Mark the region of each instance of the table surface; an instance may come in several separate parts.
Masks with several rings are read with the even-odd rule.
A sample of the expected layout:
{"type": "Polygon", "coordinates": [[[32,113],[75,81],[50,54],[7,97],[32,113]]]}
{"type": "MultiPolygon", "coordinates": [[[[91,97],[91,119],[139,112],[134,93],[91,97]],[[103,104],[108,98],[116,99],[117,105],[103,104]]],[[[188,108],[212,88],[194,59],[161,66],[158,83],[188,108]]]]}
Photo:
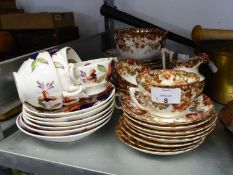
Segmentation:
{"type": "MultiPolygon", "coordinates": [[[[16,132],[0,142],[0,166],[8,167],[38,174],[39,175],[50,175],[92,174],[119,174],[123,175],[152,174],[157,174],[161,175],[165,174],[184,175],[208,174],[213,175],[233,174],[233,148],[228,137],[225,132],[221,124],[217,122],[217,127],[206,139],[200,146],[192,151],[183,154],[171,156],[161,156],[146,154],[130,148],[119,141],[115,134],[115,129],[118,120],[121,115],[121,111],[116,110],[112,118],[109,123],[99,130],[91,135],[78,141],[69,143],[55,143],[39,140],[26,135],[19,131],[16,132]]],[[[70,44],[82,57],[91,58],[98,53],[113,47],[110,42],[109,35],[105,36],[103,34],[89,38],[89,42],[82,44],[75,42],[70,44]],[[97,45],[93,45],[98,39],[97,45]],[[85,47],[86,51],[83,50],[85,47]]],[[[216,105],[217,112],[220,109],[221,105],[216,105]]]]}
{"type": "Polygon", "coordinates": [[[0,165],[18,169],[39,174],[73,174],[77,173],[84,174],[97,174],[101,173],[126,175],[133,174],[135,175],[140,174],[169,174],[186,175],[207,174],[214,175],[233,174],[233,149],[223,128],[219,122],[216,128],[206,139],[200,146],[192,151],[178,155],[170,156],[163,156],[151,155],[140,152],[128,147],[119,141],[115,134],[115,128],[118,120],[121,115],[121,111],[116,110],[110,122],[95,133],[85,138],[75,142],[67,143],[55,143],[39,140],[28,136],[19,131],[0,142],[0,165]]]}

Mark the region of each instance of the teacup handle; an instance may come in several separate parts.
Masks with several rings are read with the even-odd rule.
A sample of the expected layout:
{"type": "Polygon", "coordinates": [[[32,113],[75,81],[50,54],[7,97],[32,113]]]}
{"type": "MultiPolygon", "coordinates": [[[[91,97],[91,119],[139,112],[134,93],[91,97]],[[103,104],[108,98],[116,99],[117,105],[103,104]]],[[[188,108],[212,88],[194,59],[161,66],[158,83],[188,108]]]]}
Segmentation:
{"type": "Polygon", "coordinates": [[[162,60],[163,69],[166,69],[166,53],[169,54],[169,59],[171,63],[172,60],[172,56],[173,58],[174,51],[170,50],[166,48],[162,48],[161,50],[162,60]]]}
{"type": "Polygon", "coordinates": [[[81,84],[81,80],[79,78],[77,79],[75,78],[74,73],[75,65],[72,63],[70,63],[69,66],[69,73],[70,79],[74,82],[76,83],[74,84],[81,84]]]}
{"type": "Polygon", "coordinates": [[[130,87],[129,90],[130,95],[131,99],[135,105],[139,108],[143,110],[146,110],[146,108],[138,102],[137,98],[136,100],[135,92],[139,92],[139,89],[138,88],[130,87]]]}
{"type": "Polygon", "coordinates": [[[77,96],[84,97],[88,97],[84,92],[84,87],[83,86],[79,86],[79,89],[75,90],[77,91],[71,92],[64,91],[63,94],[64,97],[72,97],[77,96]]]}
{"type": "Polygon", "coordinates": [[[121,102],[121,97],[117,92],[115,95],[115,100],[116,98],[115,103],[115,107],[116,109],[120,109],[121,110],[122,109],[121,102]]]}

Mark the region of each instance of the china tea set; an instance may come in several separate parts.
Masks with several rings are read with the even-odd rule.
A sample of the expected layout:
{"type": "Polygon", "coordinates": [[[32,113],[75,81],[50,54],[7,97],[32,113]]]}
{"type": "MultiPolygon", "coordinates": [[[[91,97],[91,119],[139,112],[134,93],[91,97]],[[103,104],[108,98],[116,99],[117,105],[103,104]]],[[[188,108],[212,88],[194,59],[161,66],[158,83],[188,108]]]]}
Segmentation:
{"type": "Polygon", "coordinates": [[[204,77],[198,71],[199,65],[208,61],[208,56],[204,53],[191,57],[184,55],[177,57],[173,51],[164,47],[166,36],[166,32],[162,33],[163,31],[158,32],[154,30],[140,29],[119,29],[115,34],[115,38],[120,55],[126,56],[131,59],[118,59],[115,64],[115,72],[113,76],[117,92],[116,95],[116,107],[124,111],[118,123],[116,130],[117,137],[125,144],[137,150],[147,153],[159,155],[170,155],[177,154],[189,151],[199,146],[204,140],[208,134],[212,132],[216,124],[216,115],[213,103],[210,98],[202,93],[205,84],[204,77]],[[160,53],[160,58],[163,69],[152,69],[142,62],[147,59],[151,59],[160,53]],[[147,45],[152,46],[148,38],[156,43],[151,48],[145,47],[147,45]],[[173,69],[166,69],[167,65],[171,65],[173,69]],[[167,61],[166,55],[170,55],[168,59],[169,63],[167,61]],[[150,52],[153,48],[156,53],[150,52]],[[152,55],[147,53],[153,53],[152,55]]]}
{"type": "Polygon", "coordinates": [[[23,63],[18,72],[14,74],[15,81],[20,99],[23,104],[23,110],[17,120],[17,126],[25,133],[34,137],[45,140],[59,142],[66,142],[78,140],[92,133],[106,124],[112,116],[114,107],[123,111],[116,128],[116,133],[119,140],[130,147],[143,152],[160,155],[169,155],[183,153],[198,147],[204,140],[208,134],[212,132],[216,124],[216,115],[213,103],[210,98],[202,93],[205,84],[204,78],[198,71],[198,66],[208,61],[208,57],[205,53],[186,59],[174,57],[174,52],[164,47],[166,39],[167,32],[159,29],[136,28],[116,29],[114,36],[119,57],[114,54],[107,57],[82,62],[78,55],[72,48],[66,47],[52,54],[44,51],[38,53],[23,63]],[[152,69],[141,60],[152,59],[159,56],[164,69],[152,69]],[[169,63],[174,67],[171,69],[166,69],[166,54],[169,54],[169,63]],[[110,78],[114,83],[110,83],[110,78]]]}
{"type": "Polygon", "coordinates": [[[20,100],[23,104],[23,109],[16,122],[18,127],[25,133],[40,139],[58,142],[67,142],[77,140],[92,133],[108,122],[112,115],[114,107],[114,100],[115,88],[109,81],[112,69],[112,65],[115,58],[102,58],[86,61],[82,61],[74,50],[69,47],[65,47],[51,54],[45,50],[32,55],[29,59],[24,62],[18,71],[13,73],[20,100]]]}

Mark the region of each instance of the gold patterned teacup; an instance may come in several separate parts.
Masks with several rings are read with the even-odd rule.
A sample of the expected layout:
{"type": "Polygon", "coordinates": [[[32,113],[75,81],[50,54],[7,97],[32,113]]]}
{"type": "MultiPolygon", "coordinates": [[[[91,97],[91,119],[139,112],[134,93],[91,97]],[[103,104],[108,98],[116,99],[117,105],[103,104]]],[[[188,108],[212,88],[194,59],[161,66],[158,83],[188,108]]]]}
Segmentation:
{"type": "Polygon", "coordinates": [[[199,84],[199,76],[194,73],[187,72],[180,70],[171,70],[167,69],[163,70],[155,70],[145,69],[138,75],[136,79],[138,88],[130,88],[130,94],[131,98],[135,105],[144,110],[148,111],[152,117],[154,116],[158,116],[166,118],[177,117],[183,115],[188,112],[191,104],[194,99],[202,93],[203,88],[204,84],[199,84]],[[144,105],[139,103],[135,96],[136,91],[140,93],[141,100],[143,101],[144,105]]]}

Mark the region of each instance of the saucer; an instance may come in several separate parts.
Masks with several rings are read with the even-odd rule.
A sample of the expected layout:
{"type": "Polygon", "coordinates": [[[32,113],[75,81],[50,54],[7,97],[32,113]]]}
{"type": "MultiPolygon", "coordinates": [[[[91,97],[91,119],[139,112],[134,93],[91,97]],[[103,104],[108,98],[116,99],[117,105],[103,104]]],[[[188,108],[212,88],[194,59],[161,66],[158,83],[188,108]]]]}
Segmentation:
{"type": "Polygon", "coordinates": [[[127,145],[132,148],[142,152],[157,155],[173,155],[182,153],[193,150],[194,149],[200,145],[204,140],[205,139],[200,140],[198,143],[191,145],[178,148],[175,147],[171,148],[167,148],[165,147],[163,148],[155,146],[149,145],[146,144],[134,139],[135,138],[131,137],[125,133],[117,126],[116,130],[116,134],[119,140],[123,143],[127,145]]]}
{"type": "Polygon", "coordinates": [[[19,129],[24,133],[27,135],[43,140],[54,142],[71,142],[76,141],[88,136],[89,135],[93,133],[108,123],[108,122],[111,118],[108,119],[99,125],[93,128],[88,128],[90,129],[86,130],[83,132],[70,135],[62,136],[44,136],[37,133],[32,132],[23,126],[21,122],[20,124],[19,118],[19,116],[16,121],[16,124],[19,129]]]}
{"type": "Polygon", "coordinates": [[[147,138],[149,137],[143,137],[139,134],[134,134],[136,133],[131,131],[133,130],[128,129],[119,123],[118,128],[123,132],[130,137],[131,137],[137,141],[148,145],[163,148],[176,148],[189,146],[200,142],[204,137],[199,138],[191,141],[185,142],[164,142],[164,139],[162,143],[160,140],[156,140],[156,142],[154,138],[152,139],[147,138]]]}
{"type": "Polygon", "coordinates": [[[171,136],[166,138],[157,137],[157,135],[148,135],[147,133],[143,133],[138,130],[134,129],[127,124],[123,119],[122,117],[119,122],[119,126],[124,130],[130,131],[130,132],[136,136],[138,136],[144,139],[145,139],[162,143],[181,143],[194,141],[202,138],[205,137],[214,130],[215,126],[215,125],[209,128],[205,131],[197,134],[192,137],[191,137],[186,138],[185,136],[178,137],[180,138],[175,137],[175,138],[171,136]]]}
{"type": "Polygon", "coordinates": [[[215,114],[211,114],[214,115],[213,119],[201,126],[198,126],[194,128],[183,130],[176,130],[178,131],[170,130],[158,130],[145,127],[134,122],[128,118],[124,116],[124,119],[127,124],[133,128],[141,132],[146,133],[153,136],[154,135],[158,135],[162,137],[164,136],[180,137],[184,136],[191,137],[195,134],[199,134],[198,133],[207,129],[215,125],[216,124],[217,116],[215,114]]]}
{"type": "Polygon", "coordinates": [[[28,104],[23,104],[23,108],[28,112],[41,117],[66,117],[80,114],[85,113],[89,111],[94,110],[100,107],[108,102],[114,97],[115,93],[115,89],[113,85],[112,86],[112,87],[107,94],[105,94],[98,99],[98,101],[92,104],[88,104],[87,106],[82,106],[83,108],[78,109],[80,110],[71,111],[71,112],[66,110],[68,109],[65,107],[64,106],[61,110],[45,111],[41,109],[37,108],[36,108],[28,104]]]}
{"type": "MultiPolygon", "coordinates": [[[[124,112],[128,114],[128,117],[129,115],[132,120],[132,118],[136,120],[144,123],[144,125],[150,124],[148,125],[167,126],[181,126],[181,128],[194,123],[202,121],[205,121],[206,118],[208,118],[210,113],[214,111],[214,106],[212,101],[205,95],[201,95],[196,98],[189,109],[189,112],[185,115],[177,117],[172,118],[168,118],[156,117],[156,116],[152,118],[148,112],[139,108],[135,107],[129,96],[125,95],[122,99],[122,107],[124,112]]],[[[142,101],[139,95],[137,96],[138,100],[138,101],[142,102],[142,101]]]]}
{"type": "Polygon", "coordinates": [[[173,125],[169,126],[164,126],[152,124],[148,124],[144,122],[142,122],[139,120],[135,119],[131,116],[126,113],[123,114],[129,119],[135,123],[136,123],[141,126],[152,129],[166,131],[175,131],[182,130],[193,129],[191,128],[195,129],[196,127],[204,125],[204,124],[214,118],[216,114],[212,115],[209,114],[207,118],[205,119],[207,120],[203,120],[200,122],[187,125],[181,125],[171,126],[173,125]]]}

